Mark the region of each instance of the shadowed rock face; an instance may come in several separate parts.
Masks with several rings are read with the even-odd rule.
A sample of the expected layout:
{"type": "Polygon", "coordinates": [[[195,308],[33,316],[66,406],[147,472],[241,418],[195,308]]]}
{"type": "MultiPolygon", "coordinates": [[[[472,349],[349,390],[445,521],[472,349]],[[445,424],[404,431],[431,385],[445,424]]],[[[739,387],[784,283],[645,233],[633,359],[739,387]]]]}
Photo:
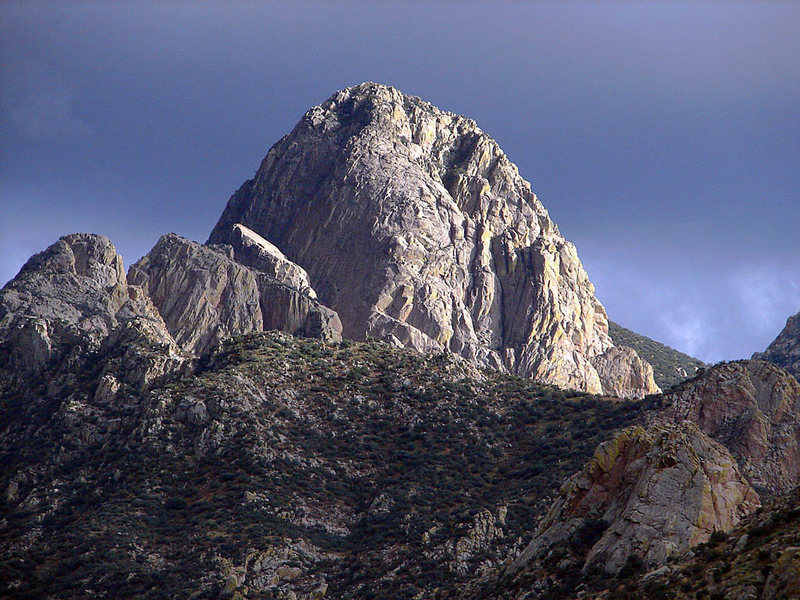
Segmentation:
{"type": "Polygon", "coordinates": [[[743,473],[756,488],[774,494],[787,493],[800,484],[800,385],[795,378],[779,367],[763,361],[751,360],[724,364],[710,369],[695,379],[683,384],[664,396],[662,409],[651,417],[651,422],[671,422],[692,421],[707,435],[726,446],[736,459],[743,473]]]}
{"type": "MultiPolygon", "coordinates": [[[[607,318],[572,244],[566,242],[529,186],[496,143],[471,120],[441,110],[389,87],[368,83],[346,89],[308,111],[299,124],[270,150],[255,176],[235,193],[209,238],[211,243],[233,243],[238,222],[277,245],[291,260],[305,268],[322,302],[339,312],[346,338],[379,338],[423,351],[447,349],[477,363],[564,386],[599,393],[605,389],[594,360],[614,345],[607,334],[607,318]]],[[[627,352],[615,356],[620,371],[640,373],[635,377],[623,377],[605,387],[625,397],[657,392],[650,367],[627,352]]]]}
{"type": "Polygon", "coordinates": [[[763,353],[755,353],[752,358],[769,361],[782,367],[791,373],[795,378],[800,379],[800,313],[799,313],[788,318],[785,327],[778,336],[768,347],[763,353]]]}
{"type": "MultiPolygon", "coordinates": [[[[171,233],[162,237],[152,251],[131,267],[128,277],[130,282],[140,286],[150,296],[164,318],[167,327],[181,347],[194,354],[203,354],[225,338],[250,332],[276,329],[295,334],[334,340],[341,339],[341,326],[336,313],[321,305],[314,297],[263,272],[249,268],[234,260],[234,249],[229,246],[204,246],[171,233]]],[[[244,246],[252,264],[258,262],[281,266],[280,251],[268,257],[258,255],[255,248],[244,246]]],[[[291,282],[303,279],[302,270],[293,265],[283,265],[286,280],[291,282]]]]}
{"type": "Polygon", "coordinates": [[[578,569],[598,566],[608,573],[618,573],[633,554],[651,565],[662,564],[668,557],[706,540],[716,531],[727,531],[760,504],[759,497],[740,473],[735,461],[724,447],[710,439],[690,422],[664,427],[632,427],[622,431],[609,441],[601,444],[585,467],[565,482],[560,497],[540,524],[530,544],[511,566],[510,573],[522,571],[534,561],[572,561],[578,569]]]}

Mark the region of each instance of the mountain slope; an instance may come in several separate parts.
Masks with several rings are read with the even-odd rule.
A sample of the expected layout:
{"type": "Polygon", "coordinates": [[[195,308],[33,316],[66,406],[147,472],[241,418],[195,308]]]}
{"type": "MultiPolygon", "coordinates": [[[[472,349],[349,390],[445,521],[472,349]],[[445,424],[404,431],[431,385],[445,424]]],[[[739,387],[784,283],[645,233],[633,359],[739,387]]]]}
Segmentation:
{"type": "Polygon", "coordinates": [[[665,423],[678,424],[689,421],[695,424],[706,434],[727,447],[750,482],[760,492],[772,495],[786,493],[800,485],[800,385],[794,377],[785,370],[768,362],[757,360],[743,360],[718,365],[683,383],[653,401],[657,409],[647,417],[649,422],[660,425],[665,423]]]}
{"type": "Polygon", "coordinates": [[[618,346],[630,347],[636,351],[639,356],[653,367],[653,374],[655,382],[662,390],[666,390],[696,374],[699,369],[707,368],[706,364],[699,360],[656,341],[627,329],[609,320],[609,334],[614,343],[618,346]]]}
{"type": "MultiPolygon", "coordinates": [[[[667,565],[685,559],[692,545],[721,539],[764,500],[789,494],[800,485],[797,456],[800,445],[800,388],[794,378],[785,370],[764,361],[750,360],[717,365],[660,396],[652,396],[638,426],[628,427],[597,447],[591,459],[562,486],[546,517],[540,522],[528,547],[518,556],[466,586],[460,598],[518,600],[620,597],[618,580],[628,580],[627,586],[636,589],[635,583],[649,568],[662,574],[671,572],[667,565]]],[[[780,580],[788,585],[800,585],[800,571],[787,571],[780,580]]],[[[668,588],[658,588],[658,595],[644,597],[672,597],[668,588]]],[[[791,548],[777,544],[775,550],[793,556],[791,548]]],[[[684,588],[688,595],[701,589],[684,588]]],[[[654,593],[647,584],[640,589],[654,593]]]]}
{"type": "Polygon", "coordinates": [[[342,91],[307,112],[292,132],[272,147],[254,177],[234,193],[208,241],[228,244],[240,223],[268,240],[306,271],[321,301],[339,313],[345,337],[357,340],[376,338],[422,351],[449,350],[477,364],[588,392],[640,397],[657,391],[650,367],[633,352],[614,352],[604,311],[572,245],[564,239],[531,189],[496,143],[472,121],[385,86],[368,82],[342,91]]]}
{"type": "Polygon", "coordinates": [[[89,357],[79,379],[6,392],[0,405],[0,462],[6,466],[1,474],[0,563],[3,598],[103,596],[151,598],[182,597],[214,598],[234,589],[244,598],[308,598],[324,587],[333,598],[433,597],[451,591],[519,546],[564,478],[577,469],[600,440],[639,415],[639,405],[567,393],[508,375],[482,374],[448,354],[425,356],[375,343],[329,344],[266,332],[235,339],[207,358],[194,372],[143,394],[129,390],[111,403],[98,391],[113,349],[89,357]]]}
{"type": "Polygon", "coordinates": [[[206,246],[168,234],[127,273],[110,239],[91,234],[68,235],[30,259],[0,295],[0,598],[217,598],[294,600],[406,598],[541,599],[676,596],[723,598],[795,598],[800,578],[793,526],[798,500],[789,492],[800,483],[800,386],[782,367],[755,360],[716,365],[664,393],[633,401],[608,396],[641,396],[654,389],[652,368],[629,347],[611,345],[604,314],[575,252],[497,146],[471,122],[380,85],[366,84],[345,90],[308,112],[296,129],[273,148],[256,176],[233,197],[206,246]],[[532,377],[608,394],[592,395],[537,383],[532,377]],[[762,498],[768,500],[765,518],[755,510],[762,498]],[[716,566],[709,574],[694,556],[716,566]]]}

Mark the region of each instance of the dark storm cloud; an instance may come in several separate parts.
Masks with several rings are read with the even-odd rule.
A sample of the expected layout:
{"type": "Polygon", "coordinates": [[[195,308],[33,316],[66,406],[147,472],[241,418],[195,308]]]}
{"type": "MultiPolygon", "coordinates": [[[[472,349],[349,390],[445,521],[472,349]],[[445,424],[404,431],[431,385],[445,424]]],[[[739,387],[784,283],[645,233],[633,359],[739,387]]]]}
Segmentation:
{"type": "Polygon", "coordinates": [[[369,79],[384,82],[475,119],[519,166],[568,239],[573,240],[613,320],[709,360],[741,357],[764,347],[799,306],[800,243],[797,233],[800,222],[800,69],[800,6],[793,3],[610,2],[596,3],[354,3],[16,3],[0,4],[0,204],[0,280],[10,279],[27,256],[71,231],[94,231],[111,236],[129,264],[169,230],[203,241],[232,191],[253,172],[271,144],[291,129],[305,109],[345,86],[369,79]]]}

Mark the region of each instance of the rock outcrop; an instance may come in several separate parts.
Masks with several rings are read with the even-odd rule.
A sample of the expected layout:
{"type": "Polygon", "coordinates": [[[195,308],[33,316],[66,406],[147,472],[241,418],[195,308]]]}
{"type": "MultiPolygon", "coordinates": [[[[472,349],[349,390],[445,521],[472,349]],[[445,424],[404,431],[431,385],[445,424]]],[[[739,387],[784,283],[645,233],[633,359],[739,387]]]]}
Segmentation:
{"type": "Polygon", "coordinates": [[[788,371],[796,378],[800,380],[800,312],[788,318],[785,327],[778,336],[767,348],[764,353],[755,353],[752,358],[769,361],[782,367],[788,371]]]}
{"type": "Polygon", "coordinates": [[[756,360],[729,363],[713,367],[696,378],[676,387],[661,399],[662,407],[648,419],[655,423],[692,421],[707,435],[726,446],[736,459],[742,472],[757,489],[773,494],[787,493],[800,484],[800,383],[786,371],[770,363],[756,360]]]}
{"type": "Polygon", "coordinates": [[[234,260],[234,248],[230,246],[205,246],[171,234],[164,235],[150,252],[131,267],[128,278],[131,283],[139,285],[152,300],[163,317],[169,331],[184,350],[199,356],[214,348],[222,339],[255,331],[280,330],[295,334],[331,340],[341,340],[341,326],[336,313],[319,303],[307,287],[293,287],[284,282],[307,282],[301,269],[289,264],[277,249],[266,246],[264,241],[250,238],[241,228],[233,228],[241,237],[235,242],[241,256],[249,263],[267,269],[269,273],[245,266],[234,260]]]}
{"type": "Polygon", "coordinates": [[[322,302],[339,312],[346,338],[377,338],[423,351],[448,350],[479,364],[575,389],[602,394],[604,387],[596,362],[603,364],[603,372],[643,373],[605,384],[622,396],[638,397],[658,391],[645,365],[626,352],[613,357],[623,364],[609,369],[600,356],[613,347],[605,313],[572,245],[564,239],[529,186],[495,142],[471,120],[440,110],[419,99],[379,84],[367,83],[343,90],[307,112],[295,129],[271,148],[254,178],[234,193],[208,241],[235,245],[243,233],[234,226],[241,224],[278,246],[289,259],[305,269],[322,302]]]}
{"type": "Polygon", "coordinates": [[[296,289],[316,300],[316,293],[312,288],[305,270],[288,260],[279,249],[256,233],[240,224],[234,224],[229,237],[229,243],[233,248],[235,260],[240,263],[270,276],[279,282],[296,289]]]}
{"type": "Polygon", "coordinates": [[[602,392],[607,395],[621,397],[634,395],[638,396],[642,393],[658,390],[654,378],[653,368],[650,364],[640,358],[633,348],[621,346],[615,346],[592,358],[591,363],[596,369],[602,385],[602,392]],[[630,390],[641,390],[635,394],[632,394],[630,390]]]}
{"type": "Polygon", "coordinates": [[[609,334],[616,346],[630,347],[636,351],[639,357],[645,360],[653,367],[655,384],[663,390],[667,390],[672,387],[695,375],[700,369],[704,369],[709,366],[699,360],[647,337],[636,333],[609,320],[609,334]]]}
{"type": "Polygon", "coordinates": [[[30,399],[69,397],[73,407],[108,404],[120,394],[143,392],[167,378],[183,372],[190,366],[190,358],[176,344],[156,308],[140,287],[127,283],[121,259],[108,237],[89,234],[72,234],[62,238],[42,252],[35,255],[24,265],[19,274],[0,291],[0,394],[19,393],[30,399]]]}
{"type": "MultiPolygon", "coordinates": [[[[133,328],[155,343],[174,344],[157,310],[140,288],[127,283],[121,259],[108,237],[89,234],[72,234],[62,238],[42,252],[35,255],[25,264],[17,276],[0,291],[0,341],[6,354],[5,366],[20,372],[37,372],[77,349],[84,353],[98,350],[102,344],[108,345],[122,334],[116,330],[133,328]]],[[[168,357],[182,360],[176,353],[167,353],[168,357]]]]}
{"type": "MultiPolygon", "coordinates": [[[[673,600],[695,600],[699,598],[723,598],[727,600],[792,600],[800,597],[800,502],[800,487],[792,493],[776,497],[766,502],[761,508],[744,519],[727,535],[717,535],[705,545],[695,548],[676,561],[644,574],[640,571],[631,573],[625,578],[615,578],[602,587],[625,591],[617,596],[630,600],[650,600],[666,595],[673,600]]],[[[597,591],[591,598],[614,598],[613,593],[597,591]]]]}
{"type": "Polygon", "coordinates": [[[714,531],[728,531],[743,517],[759,506],[759,497],[740,473],[735,461],[724,447],[710,439],[690,422],[672,426],[644,428],[636,426],[623,430],[612,439],[600,445],[584,468],[565,482],[557,500],[539,526],[530,544],[509,568],[511,574],[522,571],[535,560],[563,567],[571,564],[584,570],[597,566],[608,573],[618,573],[631,557],[637,557],[649,565],[660,565],[670,556],[681,553],[693,545],[707,540],[714,531]]]}

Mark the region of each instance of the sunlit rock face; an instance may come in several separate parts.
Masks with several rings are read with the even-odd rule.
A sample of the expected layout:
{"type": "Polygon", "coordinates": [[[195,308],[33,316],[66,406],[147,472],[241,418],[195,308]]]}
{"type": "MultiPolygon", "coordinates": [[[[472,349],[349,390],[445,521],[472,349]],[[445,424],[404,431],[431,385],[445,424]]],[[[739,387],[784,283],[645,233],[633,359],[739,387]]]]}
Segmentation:
{"type": "Polygon", "coordinates": [[[708,539],[714,531],[727,531],[760,505],[759,497],[741,474],[735,461],[724,447],[712,440],[689,421],[677,425],[627,428],[598,447],[592,459],[562,486],[560,497],[540,524],[530,544],[509,568],[511,573],[526,571],[536,563],[559,562],[585,570],[595,567],[612,574],[618,573],[632,555],[652,566],[663,564],[666,559],[708,539]]]}
{"type": "Polygon", "coordinates": [[[376,338],[423,351],[447,349],[476,363],[571,388],[637,398],[657,391],[650,366],[630,352],[615,354],[616,368],[609,368],[607,351],[614,346],[608,335],[607,317],[572,245],[564,239],[527,183],[497,144],[470,119],[440,110],[428,103],[382,85],[367,83],[343,90],[307,112],[295,129],[271,149],[255,176],[235,193],[210,236],[210,243],[228,243],[242,235],[233,228],[239,223],[275,244],[290,260],[304,268],[321,301],[339,313],[345,338],[376,338]],[[600,373],[612,373],[615,381],[603,381],[600,373]]]}
{"type": "MultiPolygon", "coordinates": [[[[276,330],[330,340],[341,340],[341,326],[335,312],[321,305],[304,279],[305,289],[293,288],[291,283],[299,283],[303,278],[302,270],[279,256],[279,251],[263,256],[257,252],[263,248],[248,248],[251,263],[261,261],[263,268],[276,267],[271,274],[244,265],[234,260],[235,249],[230,246],[205,246],[173,234],[164,235],[151,251],[131,267],[128,277],[131,283],[140,286],[158,308],[170,332],[181,347],[192,354],[200,355],[214,348],[222,339],[255,331],[276,330]]],[[[244,242],[240,240],[237,245],[240,249],[244,242]]]]}

